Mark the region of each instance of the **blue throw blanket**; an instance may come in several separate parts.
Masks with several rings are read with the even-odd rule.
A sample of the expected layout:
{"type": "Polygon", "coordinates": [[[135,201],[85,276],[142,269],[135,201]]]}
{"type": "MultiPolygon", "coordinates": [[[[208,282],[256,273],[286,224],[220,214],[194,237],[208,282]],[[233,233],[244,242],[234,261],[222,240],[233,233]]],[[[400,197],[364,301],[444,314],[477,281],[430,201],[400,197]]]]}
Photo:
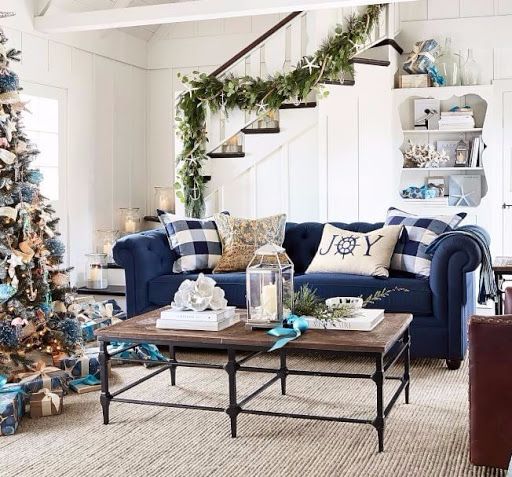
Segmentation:
{"type": "Polygon", "coordinates": [[[484,304],[489,300],[495,300],[497,296],[497,289],[492,266],[492,259],[490,249],[490,236],[484,229],[476,225],[465,225],[457,228],[451,231],[442,234],[430,244],[426,251],[427,254],[433,255],[441,243],[447,238],[451,236],[455,236],[464,235],[476,241],[482,253],[482,263],[480,273],[478,304],[484,304]]]}

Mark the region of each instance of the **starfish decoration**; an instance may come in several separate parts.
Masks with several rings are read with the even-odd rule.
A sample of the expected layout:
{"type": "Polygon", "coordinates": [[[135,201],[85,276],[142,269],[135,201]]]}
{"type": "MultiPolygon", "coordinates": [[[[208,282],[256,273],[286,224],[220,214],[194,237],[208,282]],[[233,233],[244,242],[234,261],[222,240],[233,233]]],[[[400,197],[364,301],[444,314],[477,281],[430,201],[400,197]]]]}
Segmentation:
{"type": "Polygon", "coordinates": [[[267,113],[266,112],[268,108],[268,104],[267,104],[262,101],[260,101],[260,102],[256,104],[257,110],[257,114],[259,115],[265,113],[267,113]]]}
{"type": "Polygon", "coordinates": [[[315,57],[311,59],[309,57],[305,56],[303,59],[305,63],[301,68],[304,69],[308,69],[310,75],[311,75],[314,69],[319,69],[320,67],[321,66],[315,63],[316,59],[316,57],[315,57]]]}
{"type": "Polygon", "coordinates": [[[471,206],[471,204],[468,198],[476,193],[474,191],[465,193],[464,194],[464,190],[462,186],[461,185],[460,194],[453,194],[452,197],[457,198],[459,198],[458,199],[455,205],[456,206],[462,205],[471,206]]]}
{"type": "Polygon", "coordinates": [[[10,142],[12,141],[12,134],[16,129],[16,124],[8,118],[3,125],[3,127],[6,137],[7,141],[10,142]]]}

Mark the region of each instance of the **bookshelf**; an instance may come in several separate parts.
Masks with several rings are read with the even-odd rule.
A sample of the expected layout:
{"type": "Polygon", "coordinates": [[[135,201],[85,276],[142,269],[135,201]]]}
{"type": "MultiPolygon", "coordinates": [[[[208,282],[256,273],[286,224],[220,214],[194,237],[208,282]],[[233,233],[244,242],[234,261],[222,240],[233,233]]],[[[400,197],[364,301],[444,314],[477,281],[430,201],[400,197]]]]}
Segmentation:
{"type": "Polygon", "coordinates": [[[478,182],[479,175],[481,184],[480,198],[473,204],[458,208],[478,207],[481,199],[487,195],[488,189],[486,174],[488,155],[487,139],[489,131],[488,109],[493,97],[493,85],[481,85],[479,86],[467,86],[395,89],[393,93],[393,101],[399,126],[399,134],[396,139],[397,161],[400,165],[399,195],[402,203],[419,207],[433,205],[452,209],[456,206],[450,206],[450,184],[464,182],[472,176],[473,185],[478,182]],[[472,144],[478,144],[477,138],[483,144],[474,150],[476,155],[472,163],[471,149],[468,153],[468,167],[453,167],[454,151],[450,154],[451,160],[446,166],[421,168],[411,167],[405,163],[403,154],[411,143],[419,145],[430,144],[435,150],[451,143],[453,149],[455,143],[461,140],[465,141],[470,148],[472,144]],[[436,100],[440,106],[440,112],[450,111],[452,107],[469,107],[474,119],[474,127],[451,129],[415,129],[415,100],[428,99],[436,100]],[[400,192],[409,187],[421,187],[434,181],[439,184],[444,179],[445,195],[431,199],[403,198],[400,192]]]}

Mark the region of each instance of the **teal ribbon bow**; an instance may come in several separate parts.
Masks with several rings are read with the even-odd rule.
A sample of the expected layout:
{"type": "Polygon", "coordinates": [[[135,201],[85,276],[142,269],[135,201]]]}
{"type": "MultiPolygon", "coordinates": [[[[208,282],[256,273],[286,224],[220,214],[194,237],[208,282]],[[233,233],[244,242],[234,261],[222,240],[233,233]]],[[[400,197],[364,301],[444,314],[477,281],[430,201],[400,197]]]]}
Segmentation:
{"type": "Polygon", "coordinates": [[[19,392],[24,393],[23,387],[20,385],[13,384],[9,384],[7,383],[8,379],[6,375],[0,375],[0,393],[8,393],[19,392]]]}
{"type": "Polygon", "coordinates": [[[283,320],[283,326],[274,328],[268,331],[267,334],[279,338],[268,351],[269,352],[282,348],[289,342],[301,336],[308,328],[308,321],[304,318],[292,314],[283,320]]]}
{"type": "MultiPolygon", "coordinates": [[[[146,359],[149,361],[167,361],[167,359],[161,354],[156,346],[152,344],[144,343],[140,343],[137,347],[143,355],[145,360],[146,359]]],[[[121,359],[137,359],[138,357],[136,351],[129,349],[116,356],[121,359]]],[[[112,344],[115,350],[122,349],[133,345],[133,343],[125,342],[117,342],[112,344]]]]}
{"type": "Polygon", "coordinates": [[[69,384],[78,385],[85,385],[90,386],[97,385],[101,383],[101,381],[93,375],[90,374],[84,377],[72,380],[69,384]]]}

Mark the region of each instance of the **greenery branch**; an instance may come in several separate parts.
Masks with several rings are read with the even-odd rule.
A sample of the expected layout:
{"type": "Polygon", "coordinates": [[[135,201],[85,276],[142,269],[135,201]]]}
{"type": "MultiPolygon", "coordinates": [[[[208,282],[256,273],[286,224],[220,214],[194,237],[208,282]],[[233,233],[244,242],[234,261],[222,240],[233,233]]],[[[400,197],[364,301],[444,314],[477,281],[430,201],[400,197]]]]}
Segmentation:
{"type": "Polygon", "coordinates": [[[246,111],[257,112],[277,110],[286,101],[304,101],[313,90],[325,96],[329,93],[323,89],[322,82],[329,80],[339,80],[355,73],[351,59],[368,43],[370,33],[377,23],[384,4],[368,6],[363,14],[350,16],[345,28],[337,24],[333,34],[328,37],[314,54],[303,57],[290,72],[278,72],[265,78],[258,77],[226,75],[220,78],[195,71],[191,77],[185,76],[181,77],[186,89],[178,98],[176,122],[178,133],[182,143],[182,150],[177,159],[177,179],[175,185],[177,196],[185,205],[187,216],[200,217],[204,214],[205,184],[202,172],[203,165],[207,159],[207,149],[208,137],[206,129],[206,119],[208,110],[214,113],[222,110],[225,115],[236,108],[246,111]]]}

